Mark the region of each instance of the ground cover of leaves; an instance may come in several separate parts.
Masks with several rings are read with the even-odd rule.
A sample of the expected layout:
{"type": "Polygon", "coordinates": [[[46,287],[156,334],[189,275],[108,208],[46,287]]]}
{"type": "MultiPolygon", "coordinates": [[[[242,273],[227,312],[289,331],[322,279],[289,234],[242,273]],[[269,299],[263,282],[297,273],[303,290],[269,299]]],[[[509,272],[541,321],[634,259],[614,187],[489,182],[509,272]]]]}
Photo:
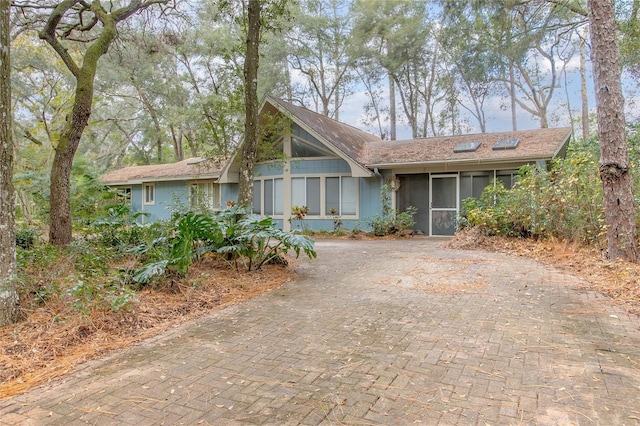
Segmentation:
{"type": "Polygon", "coordinates": [[[582,278],[585,286],[592,290],[608,296],[627,311],[640,316],[640,265],[620,260],[611,261],[606,258],[605,250],[595,246],[583,246],[572,242],[553,240],[537,240],[517,238],[507,238],[484,235],[479,229],[472,229],[458,234],[443,245],[450,248],[491,251],[526,257],[557,268],[572,275],[582,278]]]}
{"type": "Polygon", "coordinates": [[[211,258],[192,266],[186,279],[171,283],[160,289],[148,289],[138,292],[138,300],[131,305],[131,309],[114,312],[108,309],[90,308],[83,314],[62,300],[50,300],[34,308],[23,309],[23,319],[16,324],[0,328],[0,401],[24,392],[31,388],[72,371],[78,364],[105,354],[110,351],[123,348],[191,319],[237,303],[278,287],[295,278],[295,268],[279,265],[264,265],[260,270],[247,272],[230,269],[228,263],[211,258]]]}

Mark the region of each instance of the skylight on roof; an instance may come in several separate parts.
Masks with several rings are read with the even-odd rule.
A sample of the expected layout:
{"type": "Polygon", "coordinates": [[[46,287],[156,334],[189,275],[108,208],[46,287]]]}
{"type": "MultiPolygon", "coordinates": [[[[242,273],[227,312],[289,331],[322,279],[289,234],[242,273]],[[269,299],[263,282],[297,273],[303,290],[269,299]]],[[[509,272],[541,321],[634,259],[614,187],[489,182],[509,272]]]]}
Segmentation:
{"type": "Polygon", "coordinates": [[[454,149],[454,153],[473,152],[475,152],[481,144],[481,142],[479,141],[473,141],[469,142],[463,142],[458,144],[454,149]]]}
{"type": "Polygon", "coordinates": [[[193,165],[202,163],[206,159],[201,157],[202,158],[195,158],[187,162],[188,165],[193,165]]]}
{"type": "Polygon", "coordinates": [[[493,145],[492,149],[495,150],[505,150],[514,149],[518,146],[519,142],[519,138],[511,138],[509,139],[505,139],[499,140],[493,145]]]}

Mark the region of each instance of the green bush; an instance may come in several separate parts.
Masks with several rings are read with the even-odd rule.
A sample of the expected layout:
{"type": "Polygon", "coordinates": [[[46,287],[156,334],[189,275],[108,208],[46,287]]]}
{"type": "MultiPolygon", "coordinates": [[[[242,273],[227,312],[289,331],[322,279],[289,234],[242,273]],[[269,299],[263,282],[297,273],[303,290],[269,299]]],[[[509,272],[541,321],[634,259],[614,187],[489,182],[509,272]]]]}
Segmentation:
{"type": "Polygon", "coordinates": [[[382,214],[373,216],[364,220],[364,223],[371,229],[371,233],[376,236],[383,236],[403,233],[406,230],[411,228],[415,223],[414,217],[418,209],[412,206],[407,207],[406,211],[398,213],[391,206],[391,195],[392,187],[394,183],[394,179],[389,179],[382,185],[381,192],[382,214]]]}
{"type": "Polygon", "coordinates": [[[311,258],[315,258],[314,242],[307,237],[278,229],[274,220],[270,217],[262,218],[247,213],[246,208],[232,207],[210,216],[191,212],[176,216],[175,226],[168,236],[160,237],[147,244],[142,244],[132,249],[132,252],[146,257],[146,264],[133,273],[132,280],[140,284],[146,284],[155,277],[174,272],[181,277],[187,273],[192,261],[200,258],[207,253],[216,253],[224,255],[238,270],[241,266],[248,271],[258,269],[266,263],[282,261],[289,251],[294,251],[297,257],[302,252],[311,258]]]}
{"type": "Polygon", "coordinates": [[[22,226],[18,225],[15,229],[15,237],[16,247],[26,250],[30,250],[35,246],[39,239],[38,231],[35,227],[22,226]]]}
{"type": "Polygon", "coordinates": [[[306,236],[281,230],[276,225],[275,221],[270,217],[262,218],[256,215],[239,215],[232,213],[223,216],[227,218],[223,222],[224,245],[219,248],[216,252],[229,255],[238,269],[240,264],[248,271],[259,269],[266,263],[273,262],[281,262],[285,259],[282,257],[292,249],[298,258],[301,252],[314,259],[317,255],[314,249],[314,241],[306,236]]]}
{"type": "Polygon", "coordinates": [[[584,243],[593,243],[599,240],[604,233],[604,224],[602,194],[602,186],[599,179],[597,155],[589,145],[572,144],[566,158],[553,162],[550,172],[535,166],[526,166],[520,169],[517,182],[511,190],[506,190],[499,181],[492,182],[484,191],[480,200],[472,199],[464,200],[459,222],[459,228],[475,226],[482,229],[486,234],[494,235],[541,238],[554,237],[584,243]]]}

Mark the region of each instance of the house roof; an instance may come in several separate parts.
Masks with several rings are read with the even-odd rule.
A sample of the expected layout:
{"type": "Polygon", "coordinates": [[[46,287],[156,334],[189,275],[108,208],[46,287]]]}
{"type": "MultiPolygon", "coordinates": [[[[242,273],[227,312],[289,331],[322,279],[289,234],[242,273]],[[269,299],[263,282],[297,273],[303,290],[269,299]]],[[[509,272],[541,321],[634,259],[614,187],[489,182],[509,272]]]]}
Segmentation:
{"type": "Polygon", "coordinates": [[[267,100],[278,105],[283,109],[289,112],[295,119],[297,123],[303,125],[307,131],[315,135],[349,157],[351,159],[362,164],[367,152],[367,145],[372,142],[383,142],[380,138],[376,136],[349,125],[330,118],[307,109],[282,100],[267,96],[267,100]]]}
{"type": "Polygon", "coordinates": [[[566,147],[572,132],[571,127],[548,129],[540,129],[494,133],[487,133],[425,138],[397,141],[383,140],[373,135],[315,112],[279,99],[267,97],[267,101],[277,105],[290,113],[297,123],[304,125],[306,130],[312,132],[363,167],[370,169],[377,167],[396,167],[406,165],[465,162],[469,163],[504,162],[539,160],[549,160],[562,153],[566,147]],[[504,149],[494,150],[493,145],[499,140],[518,139],[516,149],[504,149]],[[456,152],[456,147],[469,142],[479,142],[477,149],[470,152],[456,152]]]}
{"type": "Polygon", "coordinates": [[[376,167],[410,165],[416,165],[432,163],[445,163],[466,162],[470,163],[524,161],[533,160],[548,160],[553,158],[564,151],[572,133],[570,126],[565,128],[543,129],[490,133],[425,138],[400,141],[383,141],[368,143],[366,157],[364,161],[367,167],[376,167]],[[510,149],[493,149],[497,141],[517,140],[517,147],[510,149]],[[470,148],[477,145],[477,149],[470,151],[463,148],[470,148]],[[458,147],[463,147],[462,152],[456,152],[458,147]]]}
{"type": "Polygon", "coordinates": [[[153,181],[186,180],[197,179],[216,179],[220,176],[220,172],[224,163],[224,159],[206,159],[195,157],[178,162],[169,164],[134,166],[128,167],[110,172],[102,176],[101,180],[104,184],[113,185],[132,184],[153,181]]]}
{"type": "MultiPolygon", "coordinates": [[[[351,165],[353,176],[370,176],[375,168],[396,168],[435,165],[509,163],[523,163],[540,160],[549,160],[564,153],[572,133],[572,128],[543,129],[424,138],[400,141],[387,141],[361,130],[307,109],[266,95],[261,114],[277,111],[289,115],[299,125],[351,165]],[[505,149],[493,149],[496,141],[508,141],[505,149]]],[[[100,179],[106,184],[119,185],[154,181],[204,179],[215,179],[221,182],[230,181],[228,177],[232,166],[239,168],[237,157],[229,161],[222,159],[205,161],[201,158],[191,158],[172,164],[128,167],[108,173],[100,179]]]]}

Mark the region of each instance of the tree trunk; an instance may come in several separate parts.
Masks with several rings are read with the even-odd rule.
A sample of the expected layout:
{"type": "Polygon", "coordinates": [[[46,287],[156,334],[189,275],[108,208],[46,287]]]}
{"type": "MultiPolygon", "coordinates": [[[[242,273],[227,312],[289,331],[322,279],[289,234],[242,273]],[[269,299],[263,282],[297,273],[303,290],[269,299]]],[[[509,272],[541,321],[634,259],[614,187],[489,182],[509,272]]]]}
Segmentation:
{"type": "Polygon", "coordinates": [[[13,165],[14,151],[12,137],[12,121],[10,71],[10,33],[9,0],[0,0],[0,195],[0,325],[6,325],[16,321],[18,317],[18,294],[16,288],[16,280],[17,276],[16,267],[15,227],[15,195],[13,181],[13,165]]]}
{"type": "Polygon", "coordinates": [[[76,85],[72,110],[54,148],[55,152],[51,173],[50,192],[50,228],[49,235],[50,243],[57,245],[66,245],[71,241],[72,235],[70,197],[70,180],[72,163],[82,135],[91,114],[95,78],[98,62],[101,56],[107,53],[108,49],[116,35],[116,23],[128,18],[138,11],[154,5],[167,3],[168,0],[141,0],[131,1],[120,8],[105,10],[100,1],[87,2],[75,0],[62,1],[53,6],[36,6],[51,11],[39,37],[45,40],[58,55],[75,79],[76,85]],[[75,28],[81,32],[91,31],[91,41],[83,55],[81,66],[77,64],[68,47],[60,42],[65,36],[61,35],[59,25],[66,26],[65,15],[68,13],[80,13],[80,19],[87,19],[86,15],[91,14],[100,25],[83,24],[75,28]]]}
{"type": "Polygon", "coordinates": [[[389,73],[389,104],[390,126],[390,140],[394,142],[397,138],[397,126],[396,107],[395,84],[393,77],[389,73]]]}
{"type": "Polygon", "coordinates": [[[600,177],[603,183],[605,218],[607,226],[608,256],[612,259],[621,258],[628,261],[638,262],[637,234],[631,176],[625,130],[623,98],[621,88],[621,72],[616,37],[616,26],[613,0],[589,0],[587,3],[591,37],[592,55],[596,96],[598,129],[600,145],[600,177]]]}
{"type": "Polygon", "coordinates": [[[580,69],[581,91],[581,117],[582,137],[585,142],[589,139],[589,122],[588,99],[586,80],[586,39],[588,31],[585,27],[585,32],[580,41],[580,69]]]}
{"type": "Polygon", "coordinates": [[[515,80],[513,63],[514,62],[510,61],[509,68],[509,92],[511,109],[512,123],[512,131],[518,131],[517,120],[516,104],[515,89],[515,80]]]}
{"type": "Polygon", "coordinates": [[[248,0],[248,25],[246,43],[246,55],[244,65],[245,101],[245,131],[240,170],[238,204],[245,207],[252,207],[253,197],[254,166],[257,159],[257,147],[259,138],[258,125],[258,112],[257,78],[259,62],[259,41],[261,26],[261,0],[248,0]]]}
{"type": "Polygon", "coordinates": [[[82,67],[75,71],[76,83],[75,95],[71,115],[67,120],[65,127],[61,133],[60,138],[55,150],[50,179],[50,219],[49,242],[54,245],[66,245],[70,243],[72,238],[72,220],[70,200],[71,185],[70,180],[73,160],[81,139],[82,134],[87,125],[91,114],[94,89],[94,82],[99,58],[106,53],[116,34],[115,23],[112,19],[105,19],[103,23],[104,27],[101,34],[88,48],[83,58],[82,67]]]}

